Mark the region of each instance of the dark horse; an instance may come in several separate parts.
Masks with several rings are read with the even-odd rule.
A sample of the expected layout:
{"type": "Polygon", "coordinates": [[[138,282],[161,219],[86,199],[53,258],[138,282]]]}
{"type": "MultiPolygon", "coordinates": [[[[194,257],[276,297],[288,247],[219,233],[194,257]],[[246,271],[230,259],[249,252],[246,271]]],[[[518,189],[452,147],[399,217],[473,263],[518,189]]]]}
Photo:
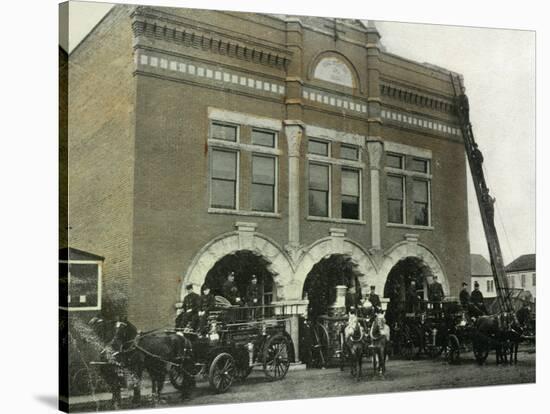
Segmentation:
{"type": "Polygon", "coordinates": [[[386,323],[383,314],[377,314],[371,326],[369,334],[370,340],[371,342],[370,347],[373,351],[373,366],[374,372],[382,376],[385,374],[386,368],[385,364],[387,356],[387,345],[390,339],[390,328],[386,323]]]}
{"type": "MultiPolygon", "coordinates": [[[[126,366],[124,362],[128,362],[133,366],[139,361],[121,361],[120,353],[112,347],[112,345],[117,329],[117,325],[118,321],[108,321],[98,317],[94,317],[88,323],[104,346],[99,355],[101,362],[105,363],[98,366],[99,372],[112,394],[112,403],[113,409],[119,409],[121,402],[121,390],[125,382],[120,369],[126,366]]],[[[141,375],[131,372],[134,382],[133,393],[133,402],[139,402],[140,398],[140,385],[141,375]]]]}
{"type": "MultiPolygon", "coordinates": [[[[351,362],[351,374],[356,377],[357,381],[359,381],[362,375],[362,363],[365,347],[366,336],[363,328],[359,322],[358,317],[354,315],[350,315],[347,325],[345,326],[343,334],[344,338],[344,345],[346,348],[348,358],[351,362]]],[[[341,369],[343,370],[343,365],[341,365],[341,369]]]]}
{"type": "Polygon", "coordinates": [[[498,314],[492,315],[480,316],[475,322],[475,335],[473,339],[474,351],[475,356],[478,363],[482,364],[485,360],[490,349],[495,349],[496,355],[496,364],[507,363],[507,347],[513,336],[516,343],[513,327],[515,324],[515,316],[513,313],[503,312],[498,314]]]}
{"type": "MultiPolygon", "coordinates": [[[[178,366],[186,352],[190,347],[189,340],[183,336],[174,332],[154,330],[143,334],[139,333],[135,326],[127,321],[117,323],[114,337],[112,343],[113,348],[118,349],[124,360],[133,373],[134,371],[140,380],[144,369],[148,372],[152,383],[152,392],[154,401],[159,401],[166,377],[168,367],[178,366]]],[[[188,390],[181,389],[182,393],[188,390]]]]}
{"type": "MultiPolygon", "coordinates": [[[[158,332],[154,331],[141,335],[135,326],[126,320],[116,321],[106,321],[95,317],[90,323],[96,331],[109,332],[104,337],[107,344],[101,354],[110,354],[109,358],[116,361],[119,365],[129,371],[133,384],[133,404],[139,404],[141,399],[141,384],[144,370],[146,370],[151,378],[153,398],[157,402],[160,398],[160,394],[163,388],[167,370],[167,365],[176,364],[185,351],[187,339],[173,333],[158,332]]],[[[106,376],[102,374],[113,392],[113,404],[116,408],[120,403],[120,389],[122,385],[121,381],[115,382],[112,374],[106,376]]]]}

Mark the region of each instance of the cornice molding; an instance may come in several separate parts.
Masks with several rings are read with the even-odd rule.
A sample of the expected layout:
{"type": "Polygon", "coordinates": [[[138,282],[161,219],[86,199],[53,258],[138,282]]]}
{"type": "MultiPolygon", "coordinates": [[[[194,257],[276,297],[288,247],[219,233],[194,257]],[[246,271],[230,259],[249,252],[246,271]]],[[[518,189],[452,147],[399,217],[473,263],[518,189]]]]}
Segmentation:
{"type": "Polygon", "coordinates": [[[396,85],[385,81],[381,81],[380,86],[380,95],[384,96],[404,102],[422,107],[426,107],[438,111],[446,113],[453,114],[455,110],[452,100],[438,97],[428,93],[424,93],[414,89],[396,85]]]}
{"type": "Polygon", "coordinates": [[[136,39],[141,36],[178,44],[185,47],[190,47],[258,64],[277,68],[285,71],[292,58],[292,51],[276,46],[253,41],[242,37],[214,30],[202,23],[191,21],[168,14],[164,15],[159,11],[146,8],[138,7],[133,15],[132,30],[136,39]]]}

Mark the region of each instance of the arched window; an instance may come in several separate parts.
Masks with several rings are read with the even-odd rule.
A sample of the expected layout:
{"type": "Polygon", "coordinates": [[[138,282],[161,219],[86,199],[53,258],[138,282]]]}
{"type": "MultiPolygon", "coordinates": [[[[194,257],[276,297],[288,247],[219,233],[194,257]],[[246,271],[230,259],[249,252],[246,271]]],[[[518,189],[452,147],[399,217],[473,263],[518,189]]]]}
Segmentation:
{"type": "Polygon", "coordinates": [[[327,56],[319,60],[313,73],[314,78],[352,88],[354,87],[354,77],[348,65],[343,60],[333,56],[327,56]]]}

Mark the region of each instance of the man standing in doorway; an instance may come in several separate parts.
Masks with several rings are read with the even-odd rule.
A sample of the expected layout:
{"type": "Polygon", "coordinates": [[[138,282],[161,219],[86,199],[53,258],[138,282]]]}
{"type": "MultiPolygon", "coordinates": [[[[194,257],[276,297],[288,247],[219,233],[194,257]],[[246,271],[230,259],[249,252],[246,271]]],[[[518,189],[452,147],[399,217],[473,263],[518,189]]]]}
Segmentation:
{"type": "Polygon", "coordinates": [[[226,280],[223,285],[222,290],[223,296],[233,305],[240,305],[241,301],[239,293],[234,281],[235,277],[234,272],[231,271],[228,275],[226,280]]]}

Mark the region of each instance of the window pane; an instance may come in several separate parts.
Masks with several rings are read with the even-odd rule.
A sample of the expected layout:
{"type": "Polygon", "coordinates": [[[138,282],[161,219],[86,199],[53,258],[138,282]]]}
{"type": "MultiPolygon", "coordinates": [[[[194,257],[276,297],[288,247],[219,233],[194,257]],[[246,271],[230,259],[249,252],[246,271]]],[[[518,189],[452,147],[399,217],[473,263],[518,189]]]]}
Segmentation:
{"type": "Polygon", "coordinates": [[[328,191],[329,187],[329,167],[325,165],[311,164],[309,166],[309,187],[313,189],[319,190],[328,191]]]}
{"type": "Polygon", "coordinates": [[[388,194],[386,198],[396,200],[403,200],[403,181],[402,177],[392,176],[387,176],[387,190],[388,194]]]}
{"type": "Polygon", "coordinates": [[[228,208],[233,209],[236,207],[235,198],[235,181],[231,181],[212,179],[211,199],[211,203],[212,207],[223,208],[228,208]]]}
{"type": "Polygon", "coordinates": [[[236,142],[237,131],[237,127],[233,126],[225,125],[217,123],[212,123],[211,128],[211,132],[212,138],[220,139],[225,140],[232,141],[236,142]]]}
{"type": "Polygon", "coordinates": [[[252,210],[257,211],[274,212],[274,187],[270,185],[256,184],[252,184],[251,191],[251,196],[252,210]]]}
{"type": "Polygon", "coordinates": [[[403,164],[402,163],[403,157],[398,155],[390,154],[386,154],[386,165],[389,167],[402,169],[403,168],[403,164]]]}
{"type": "Polygon", "coordinates": [[[403,223],[403,206],[402,201],[398,200],[388,200],[388,222],[393,223],[403,223]]]}
{"type": "Polygon", "coordinates": [[[219,178],[235,180],[236,178],[236,164],[237,154],[233,152],[214,150],[212,153],[212,178],[219,178]]]}
{"type": "Polygon", "coordinates": [[[358,160],[359,158],[359,152],[358,147],[345,145],[341,145],[341,152],[340,157],[344,159],[354,160],[358,160]]]}
{"type": "Polygon", "coordinates": [[[418,159],[415,158],[411,160],[410,168],[411,170],[424,173],[428,173],[428,160],[418,159]]]}
{"type": "Polygon", "coordinates": [[[342,218],[353,219],[359,219],[359,199],[358,197],[342,195],[342,203],[341,210],[342,218]]]}
{"type": "Polygon", "coordinates": [[[98,266],[95,264],[76,264],[70,263],[68,267],[70,275],[68,295],[71,300],[67,302],[70,307],[98,307],[98,266]]]}
{"type": "Polygon", "coordinates": [[[414,220],[414,224],[417,225],[421,225],[426,226],[429,224],[428,217],[428,205],[424,203],[417,203],[415,202],[413,206],[414,220]]]}
{"type": "Polygon", "coordinates": [[[414,180],[413,183],[413,201],[427,203],[428,201],[428,182],[426,181],[414,180]]]}
{"type": "Polygon", "coordinates": [[[326,156],[328,156],[328,143],[313,140],[309,140],[308,143],[308,152],[312,154],[316,154],[326,156]]]}
{"type": "Polygon", "coordinates": [[[359,196],[359,176],[358,171],[345,169],[342,169],[342,189],[341,191],[343,195],[359,196]]]}
{"type": "Polygon", "coordinates": [[[309,215],[314,216],[324,217],[328,217],[328,192],[324,191],[309,190],[309,215]]]}
{"type": "Polygon", "coordinates": [[[253,177],[252,179],[253,183],[266,184],[274,185],[275,181],[275,159],[271,157],[253,156],[253,171],[252,173],[253,177]]]}
{"type": "Polygon", "coordinates": [[[261,131],[253,130],[252,133],[252,143],[256,145],[266,146],[270,147],[274,147],[275,145],[275,134],[270,132],[261,131]]]}

